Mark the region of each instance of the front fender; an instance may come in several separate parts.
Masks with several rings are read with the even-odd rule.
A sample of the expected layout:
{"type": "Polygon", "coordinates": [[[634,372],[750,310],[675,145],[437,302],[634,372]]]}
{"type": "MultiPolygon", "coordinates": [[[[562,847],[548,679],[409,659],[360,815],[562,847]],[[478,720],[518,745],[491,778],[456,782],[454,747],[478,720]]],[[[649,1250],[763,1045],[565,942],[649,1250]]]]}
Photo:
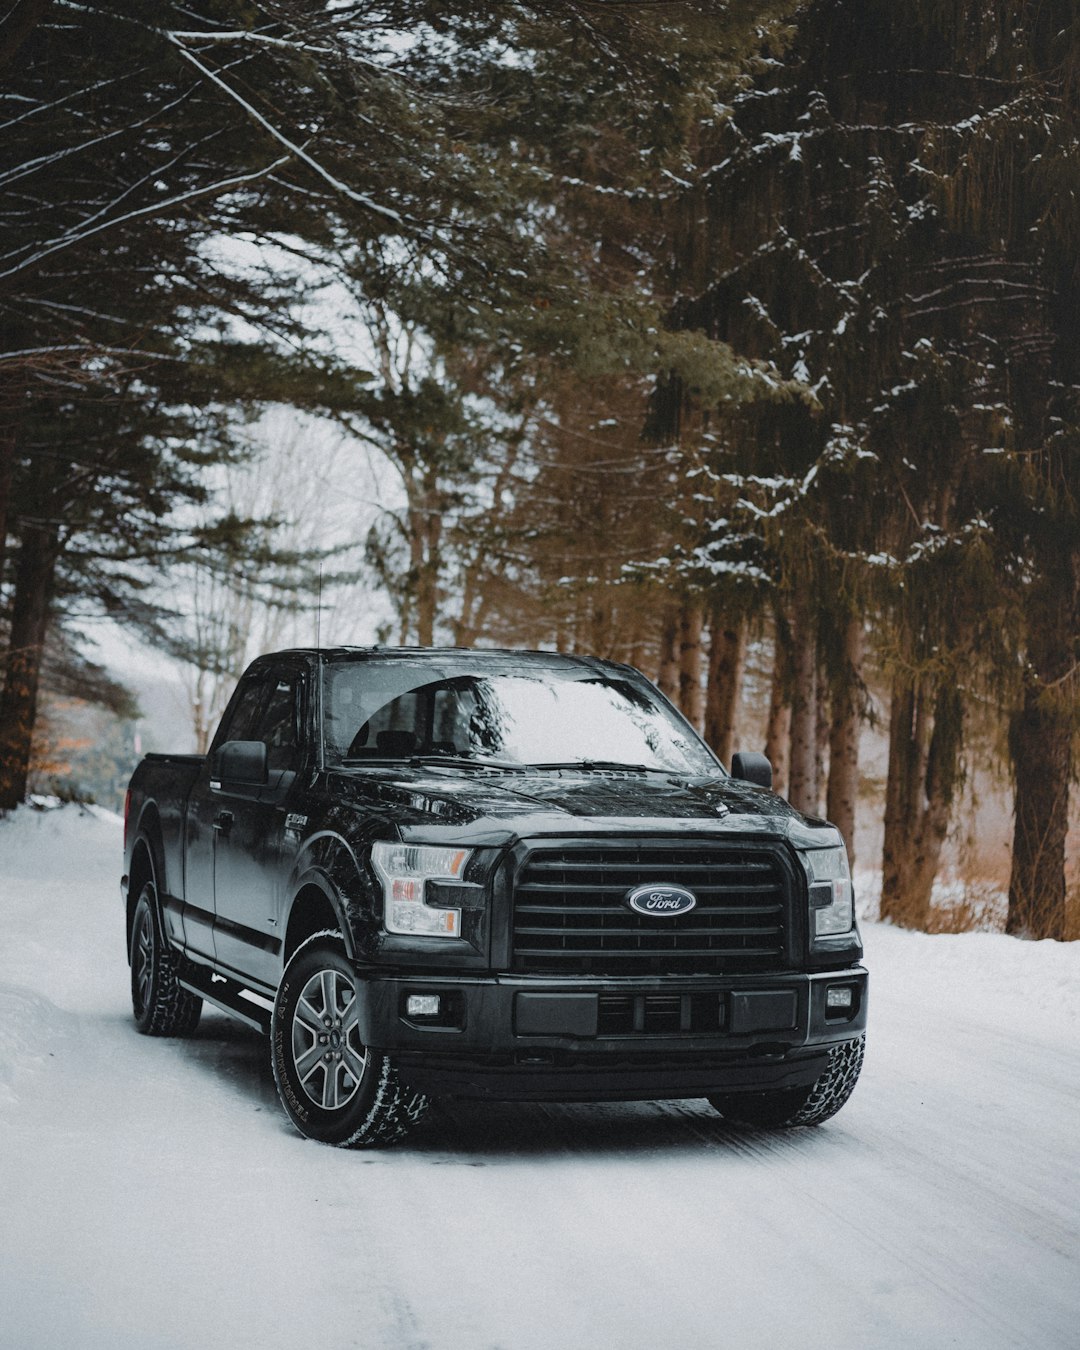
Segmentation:
{"type": "Polygon", "coordinates": [[[289,893],[294,899],[304,890],[314,887],[321,891],[333,908],[344,936],[349,956],[354,959],[371,959],[382,940],[381,916],[382,904],[381,892],[369,870],[349,843],[339,835],[325,830],[304,841],[289,880],[289,893]]]}

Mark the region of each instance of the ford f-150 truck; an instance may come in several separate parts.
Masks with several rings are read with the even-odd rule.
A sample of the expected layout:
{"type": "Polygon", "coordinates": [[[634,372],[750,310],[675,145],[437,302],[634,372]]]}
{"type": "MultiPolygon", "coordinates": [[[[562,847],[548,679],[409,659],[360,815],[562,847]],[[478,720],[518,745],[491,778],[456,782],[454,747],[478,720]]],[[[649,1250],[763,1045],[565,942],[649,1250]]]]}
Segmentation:
{"type": "Polygon", "coordinates": [[[772,792],[769,762],[757,754],[735,755],[730,775],[685,720],[637,670],[615,662],[539,652],[371,648],[293,650],[257,659],[240,680],[206,757],[147,755],[132,777],[125,814],[124,900],[135,1024],[147,1035],[190,1036],[206,1001],[266,1033],[283,1108],[304,1135],[336,1145],[367,1146],[400,1137],[433,1097],[598,1101],[704,1097],[731,1123],[756,1129],[818,1124],[839,1110],[855,1086],[863,1058],[867,984],[843,839],[827,822],[802,816],[772,792]]]}

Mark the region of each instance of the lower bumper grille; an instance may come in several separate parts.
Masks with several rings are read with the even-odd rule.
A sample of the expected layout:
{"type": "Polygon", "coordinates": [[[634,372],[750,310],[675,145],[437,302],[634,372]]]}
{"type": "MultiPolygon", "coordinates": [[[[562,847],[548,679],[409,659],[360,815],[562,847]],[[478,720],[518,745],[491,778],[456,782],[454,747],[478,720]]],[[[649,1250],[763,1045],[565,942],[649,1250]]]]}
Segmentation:
{"type": "MultiPolygon", "coordinates": [[[[673,841],[657,844],[611,842],[600,845],[540,846],[530,851],[519,868],[514,889],[513,970],[532,973],[633,975],[754,973],[785,968],[791,897],[788,872],[773,848],[673,841]],[[638,886],[666,884],[686,888],[696,896],[696,907],[672,918],[635,913],[624,901],[638,886]]],[[[661,1013],[658,1003],[651,1016],[682,1020],[682,1007],[661,1013]]]]}
{"type": "Polygon", "coordinates": [[[600,995],[597,1036],[642,1035],[671,1036],[681,1034],[702,1034],[718,1032],[725,1027],[725,1001],[723,996],[716,993],[673,995],[600,995]]]}

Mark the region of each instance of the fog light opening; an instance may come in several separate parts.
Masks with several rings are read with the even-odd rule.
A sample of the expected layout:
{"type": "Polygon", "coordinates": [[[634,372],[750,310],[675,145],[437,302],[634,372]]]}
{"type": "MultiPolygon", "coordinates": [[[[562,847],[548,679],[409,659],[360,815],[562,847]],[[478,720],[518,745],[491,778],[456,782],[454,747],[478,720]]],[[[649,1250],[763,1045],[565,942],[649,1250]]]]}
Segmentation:
{"type": "Polygon", "coordinates": [[[853,1015],[856,1004],[856,996],[854,987],[849,985],[833,985],[826,988],[825,1003],[827,1016],[842,1017],[853,1015]]]}
{"type": "Polygon", "coordinates": [[[410,1017],[416,1017],[435,1018],[440,1016],[442,1010],[441,997],[436,994],[409,994],[406,998],[406,1015],[410,1017]]]}

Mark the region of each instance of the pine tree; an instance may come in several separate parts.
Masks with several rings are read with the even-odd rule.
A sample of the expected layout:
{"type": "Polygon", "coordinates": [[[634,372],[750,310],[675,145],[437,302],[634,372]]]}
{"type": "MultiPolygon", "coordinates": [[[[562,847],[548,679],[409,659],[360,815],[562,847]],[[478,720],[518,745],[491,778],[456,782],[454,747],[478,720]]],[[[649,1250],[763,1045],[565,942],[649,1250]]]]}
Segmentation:
{"type": "MultiPolygon", "coordinates": [[[[812,646],[840,652],[861,613],[880,614],[876,646],[892,672],[892,743],[886,824],[884,912],[902,922],[921,924],[959,781],[965,701],[1010,663],[1002,640],[1008,597],[996,588],[992,542],[1008,534],[1001,518],[988,519],[988,466],[996,449],[1026,453],[1052,407],[1072,419],[1047,370],[1067,387],[1072,334],[1048,321],[1047,295],[1070,294],[1061,186],[1071,147],[1077,19],[1068,5],[961,8],[930,4],[909,8],[820,0],[800,13],[790,45],[764,53],[771,59],[717,130],[691,189],[701,224],[693,246],[703,278],[674,316],[804,380],[818,407],[776,429],[769,413],[745,436],[738,416],[720,433],[746,484],[781,605],[794,606],[792,633],[805,670],[797,686],[792,742],[797,790],[811,780],[812,646]],[[761,447],[779,450],[765,470],[761,447]]],[[[830,672],[838,765],[850,767],[851,721],[858,706],[858,663],[845,659],[830,672]]],[[[1038,685],[1054,685],[1070,662],[1057,639],[1057,655],[1038,685]]],[[[1065,616],[1070,602],[1061,583],[1055,615],[1065,616]]],[[[1065,632],[1062,616],[1038,628],[1065,632]]],[[[1062,470],[1047,470],[1042,479],[1062,483],[1062,470]]]]}

